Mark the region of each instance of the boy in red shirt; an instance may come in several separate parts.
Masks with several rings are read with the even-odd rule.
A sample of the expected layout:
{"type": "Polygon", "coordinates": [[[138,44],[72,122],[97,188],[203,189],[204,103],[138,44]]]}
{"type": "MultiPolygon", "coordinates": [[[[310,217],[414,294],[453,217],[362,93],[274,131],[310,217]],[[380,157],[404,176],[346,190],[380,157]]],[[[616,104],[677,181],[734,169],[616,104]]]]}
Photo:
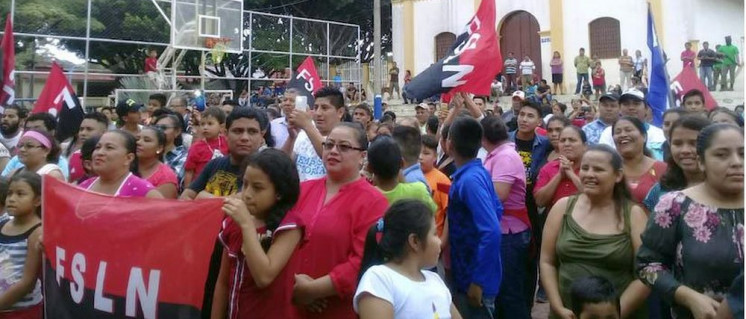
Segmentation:
{"type": "Polygon", "coordinates": [[[221,134],[224,127],[226,116],[223,110],[218,107],[211,107],[203,112],[200,127],[204,138],[192,144],[187,155],[185,166],[184,185],[190,185],[195,176],[198,176],[202,170],[210,160],[224,156],[228,153],[228,144],[225,136],[221,134]]]}
{"type": "Polygon", "coordinates": [[[149,53],[148,57],[145,59],[144,70],[146,74],[150,72],[157,72],[157,51],[155,50],[150,50],[149,53]]]}
{"type": "Polygon", "coordinates": [[[600,61],[596,63],[595,68],[593,72],[592,79],[593,88],[595,92],[595,99],[598,100],[600,95],[606,94],[605,71],[602,66],[600,61]]]}

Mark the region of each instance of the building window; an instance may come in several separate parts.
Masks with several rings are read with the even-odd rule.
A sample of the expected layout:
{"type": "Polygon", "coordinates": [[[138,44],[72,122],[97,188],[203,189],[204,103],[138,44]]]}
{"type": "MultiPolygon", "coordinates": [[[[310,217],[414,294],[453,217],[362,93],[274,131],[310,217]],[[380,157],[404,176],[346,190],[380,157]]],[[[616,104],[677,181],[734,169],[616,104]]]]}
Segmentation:
{"type": "Polygon", "coordinates": [[[455,34],[448,32],[444,32],[439,34],[435,37],[435,52],[436,62],[444,58],[448,54],[449,50],[454,43],[456,39],[455,34]]]}
{"type": "Polygon", "coordinates": [[[620,25],[619,20],[608,17],[603,17],[592,21],[589,25],[590,41],[590,55],[597,55],[601,59],[606,59],[617,58],[621,56],[620,25]]]}

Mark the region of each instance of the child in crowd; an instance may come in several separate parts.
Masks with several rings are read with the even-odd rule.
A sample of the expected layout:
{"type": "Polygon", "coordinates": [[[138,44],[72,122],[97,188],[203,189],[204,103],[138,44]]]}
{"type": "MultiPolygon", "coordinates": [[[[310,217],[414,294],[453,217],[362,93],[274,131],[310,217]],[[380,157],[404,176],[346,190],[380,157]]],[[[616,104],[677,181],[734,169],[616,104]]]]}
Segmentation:
{"type": "Polygon", "coordinates": [[[367,157],[368,165],[368,170],[373,176],[373,183],[383,194],[391,205],[401,199],[416,199],[422,201],[430,208],[433,214],[437,208],[424,184],[418,182],[406,183],[400,183],[400,175],[402,166],[404,165],[400,149],[392,137],[384,136],[379,136],[369,147],[367,157]]]}
{"type": "Polygon", "coordinates": [[[0,279],[0,300],[1,318],[42,318],[42,298],[40,278],[40,273],[42,260],[41,251],[37,247],[41,233],[41,177],[36,173],[25,171],[20,171],[11,178],[5,202],[5,207],[9,215],[14,217],[0,222],[0,255],[4,261],[0,265],[0,271],[3,275],[0,279]]]}
{"type": "Polygon", "coordinates": [[[452,301],[451,293],[438,275],[430,271],[424,270],[436,266],[440,252],[441,241],[437,235],[434,219],[428,207],[418,200],[401,200],[391,206],[380,221],[371,227],[367,234],[360,272],[361,276],[353,301],[353,306],[361,319],[378,318],[461,318],[452,301]]]}
{"type": "Polygon", "coordinates": [[[96,146],[99,142],[100,136],[95,136],[86,140],[81,147],[81,153],[80,155],[84,172],[83,176],[74,183],[79,184],[88,179],[96,175],[92,167],[92,156],[96,146]]]}
{"type": "Polygon", "coordinates": [[[285,267],[303,236],[303,224],[298,216],[285,214],[297,203],[300,192],[299,176],[294,162],[281,151],[273,149],[266,149],[248,158],[245,163],[242,194],[224,199],[223,212],[231,218],[224,220],[219,238],[225,249],[222,256],[221,266],[215,289],[212,310],[212,318],[294,318],[294,307],[290,306],[293,286],[293,267],[285,267]]]}
{"type": "Polygon", "coordinates": [[[575,281],[571,287],[571,294],[572,310],[576,319],[621,319],[621,309],[619,297],[610,281],[603,277],[597,276],[588,276],[575,281]]]}
{"type": "Polygon", "coordinates": [[[433,135],[426,135],[422,137],[422,147],[419,160],[421,168],[432,191],[432,197],[437,206],[436,219],[437,233],[443,242],[447,242],[447,232],[444,232],[446,214],[446,210],[448,206],[448,191],[451,185],[450,178],[434,167],[437,156],[437,151],[438,141],[433,135]]]}
{"type": "Polygon", "coordinates": [[[447,214],[449,243],[451,247],[451,265],[454,282],[453,288],[456,295],[454,299],[459,310],[466,318],[481,317],[494,313],[495,307],[494,302],[501,284],[502,274],[501,258],[499,252],[501,248],[501,231],[499,220],[503,213],[503,208],[497,197],[490,175],[476,156],[480,148],[483,133],[481,125],[475,119],[468,117],[459,117],[451,124],[446,145],[449,155],[453,157],[457,170],[452,176],[453,180],[449,193],[449,202],[447,214]]]}
{"type": "Polygon", "coordinates": [[[602,66],[600,61],[596,62],[592,77],[593,88],[595,92],[595,99],[598,100],[601,95],[606,93],[605,72],[602,66]]]}
{"type": "Polygon", "coordinates": [[[228,144],[226,138],[220,133],[223,131],[226,118],[224,111],[218,107],[211,107],[203,112],[200,123],[203,139],[196,142],[190,147],[184,167],[185,172],[183,185],[190,185],[194,178],[199,175],[202,170],[210,160],[224,156],[228,153],[228,144]]]}

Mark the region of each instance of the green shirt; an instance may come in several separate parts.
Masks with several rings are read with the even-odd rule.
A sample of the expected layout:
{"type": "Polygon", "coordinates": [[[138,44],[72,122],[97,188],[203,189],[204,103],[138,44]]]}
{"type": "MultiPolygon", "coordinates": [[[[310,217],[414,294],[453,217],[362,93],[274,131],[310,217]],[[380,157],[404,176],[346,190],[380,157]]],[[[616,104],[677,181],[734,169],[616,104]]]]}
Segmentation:
{"type": "Polygon", "coordinates": [[[736,65],[737,63],[737,57],[739,53],[738,49],[736,46],[730,45],[722,45],[718,50],[718,52],[723,53],[725,57],[724,57],[722,61],[722,65],[727,66],[732,65],[736,65]]]}
{"type": "Polygon", "coordinates": [[[574,65],[576,66],[577,72],[579,74],[587,74],[588,72],[588,68],[590,67],[591,61],[589,57],[584,55],[585,56],[577,56],[574,61],[574,65]]]}
{"type": "Polygon", "coordinates": [[[413,199],[420,200],[430,208],[433,213],[437,211],[437,206],[434,202],[431,195],[423,183],[419,182],[414,182],[412,183],[400,183],[393,189],[389,191],[386,191],[379,189],[387,199],[390,205],[395,203],[396,201],[404,199],[413,199]]]}

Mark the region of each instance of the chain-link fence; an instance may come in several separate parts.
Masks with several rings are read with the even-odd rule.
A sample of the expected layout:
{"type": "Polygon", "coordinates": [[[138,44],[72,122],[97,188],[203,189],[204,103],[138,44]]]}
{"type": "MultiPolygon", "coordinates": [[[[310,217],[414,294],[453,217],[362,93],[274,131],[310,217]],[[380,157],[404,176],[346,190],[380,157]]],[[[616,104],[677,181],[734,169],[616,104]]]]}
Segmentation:
{"type": "MultiPolygon", "coordinates": [[[[7,15],[13,19],[16,45],[16,98],[23,103],[31,103],[39,95],[45,83],[53,60],[62,66],[84,104],[89,107],[109,104],[116,89],[139,89],[154,82],[144,73],[144,63],[151,49],[162,55],[171,43],[172,31],[171,20],[174,2],[188,0],[0,0],[0,22],[4,25],[7,15]]],[[[324,84],[352,83],[359,88],[362,78],[359,56],[360,28],[356,25],[270,14],[243,10],[241,37],[242,45],[241,53],[227,53],[220,63],[211,63],[211,52],[206,50],[185,50],[174,55],[173,61],[179,61],[167,71],[164,90],[232,90],[236,97],[250,95],[260,88],[279,87],[288,82],[292,71],[308,56],[312,56],[324,84]]]]}

